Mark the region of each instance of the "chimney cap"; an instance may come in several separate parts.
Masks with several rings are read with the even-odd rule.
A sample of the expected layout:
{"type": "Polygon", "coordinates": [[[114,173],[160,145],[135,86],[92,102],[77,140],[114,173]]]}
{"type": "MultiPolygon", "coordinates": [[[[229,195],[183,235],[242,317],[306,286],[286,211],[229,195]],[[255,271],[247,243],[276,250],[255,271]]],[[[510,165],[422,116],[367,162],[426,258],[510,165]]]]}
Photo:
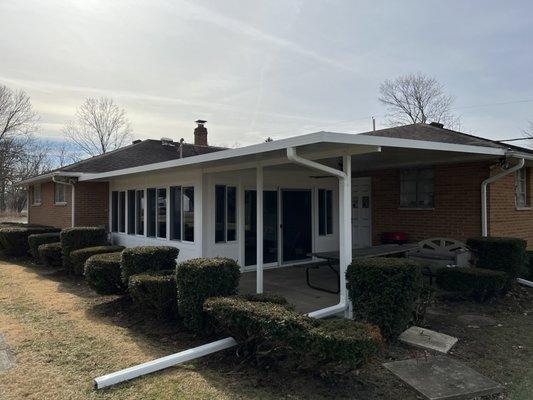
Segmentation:
{"type": "Polygon", "coordinates": [[[199,119],[195,121],[197,124],[202,125],[206,123],[208,121],[199,119]]]}
{"type": "Polygon", "coordinates": [[[444,124],[437,122],[431,122],[430,125],[431,126],[439,128],[444,128],[444,124]]]}

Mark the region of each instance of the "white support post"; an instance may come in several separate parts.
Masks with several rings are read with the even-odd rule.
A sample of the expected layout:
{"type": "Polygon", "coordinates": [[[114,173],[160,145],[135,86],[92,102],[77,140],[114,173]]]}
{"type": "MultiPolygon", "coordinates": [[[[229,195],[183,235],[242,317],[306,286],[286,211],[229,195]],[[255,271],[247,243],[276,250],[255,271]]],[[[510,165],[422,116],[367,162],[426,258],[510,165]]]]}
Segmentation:
{"type": "MultiPolygon", "coordinates": [[[[352,261],[352,238],[351,215],[351,155],[343,156],[343,172],[346,174],[344,178],[339,179],[339,245],[340,259],[339,263],[340,271],[340,303],[348,303],[346,284],[346,270],[348,266],[352,261]]],[[[349,312],[346,316],[350,318],[349,312]]]]}
{"type": "Polygon", "coordinates": [[[263,166],[259,164],[256,170],[256,219],[257,232],[256,234],[257,238],[256,251],[256,293],[263,293],[263,166]]]}

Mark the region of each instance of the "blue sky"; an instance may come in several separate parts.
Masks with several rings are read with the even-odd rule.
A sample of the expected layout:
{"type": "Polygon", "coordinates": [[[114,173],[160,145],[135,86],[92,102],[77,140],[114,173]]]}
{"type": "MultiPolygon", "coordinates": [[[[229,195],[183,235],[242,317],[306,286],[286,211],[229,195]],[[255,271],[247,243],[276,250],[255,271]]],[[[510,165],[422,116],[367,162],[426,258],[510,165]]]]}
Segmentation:
{"type": "Polygon", "coordinates": [[[379,128],[385,125],[384,110],[377,100],[378,86],[383,80],[407,73],[419,71],[437,78],[454,98],[463,131],[497,139],[521,136],[533,116],[533,3],[526,1],[319,1],[155,0],[151,1],[99,0],[73,1],[47,0],[0,0],[0,55],[0,83],[27,91],[41,117],[43,139],[62,140],[61,128],[73,115],[77,106],[88,96],[110,96],[128,111],[135,138],[183,137],[191,142],[195,119],[207,119],[211,144],[228,145],[256,143],[269,136],[276,139],[319,130],[362,132],[371,128],[371,116],[375,114],[379,128]]]}

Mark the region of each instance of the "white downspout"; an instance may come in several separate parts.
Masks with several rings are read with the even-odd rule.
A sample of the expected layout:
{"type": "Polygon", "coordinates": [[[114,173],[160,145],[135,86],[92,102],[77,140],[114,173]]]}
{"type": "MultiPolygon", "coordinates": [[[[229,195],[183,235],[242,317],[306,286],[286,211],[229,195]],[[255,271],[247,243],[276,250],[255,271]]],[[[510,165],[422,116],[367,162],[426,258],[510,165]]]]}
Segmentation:
{"type": "Polygon", "coordinates": [[[315,311],[308,314],[312,318],[321,318],[337,314],[348,311],[349,305],[346,286],[345,276],[347,267],[351,262],[352,258],[351,229],[351,217],[349,214],[351,211],[351,155],[343,156],[343,171],[338,170],[310,160],[300,157],[296,152],[295,148],[291,147],[287,149],[287,156],[289,160],[296,164],[330,174],[338,177],[339,181],[339,250],[340,258],[339,262],[340,268],[340,287],[339,304],[315,311]]]}
{"type": "Polygon", "coordinates": [[[55,183],[71,187],[71,227],[75,227],[75,187],[73,183],[69,181],[70,182],[65,182],[57,180],[56,179],[56,175],[52,176],[52,181],[55,183]]]}
{"type": "Polygon", "coordinates": [[[501,178],[519,170],[524,166],[525,162],[525,158],[520,158],[518,163],[514,166],[495,175],[484,180],[481,185],[481,202],[482,224],[482,236],[487,238],[488,234],[488,218],[487,195],[487,188],[489,184],[501,178]]]}

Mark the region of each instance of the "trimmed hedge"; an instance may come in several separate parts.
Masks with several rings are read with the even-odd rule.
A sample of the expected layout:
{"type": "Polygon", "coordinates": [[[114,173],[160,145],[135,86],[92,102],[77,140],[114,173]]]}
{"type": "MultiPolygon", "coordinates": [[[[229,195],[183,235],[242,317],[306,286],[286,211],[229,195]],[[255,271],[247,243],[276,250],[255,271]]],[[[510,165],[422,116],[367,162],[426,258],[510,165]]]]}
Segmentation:
{"type": "Polygon", "coordinates": [[[243,298],[241,299],[252,302],[262,302],[276,304],[285,306],[290,308],[290,306],[286,298],[278,294],[270,292],[265,292],[260,294],[252,293],[254,294],[245,294],[239,295],[239,298],[243,298]]]}
{"type": "Polygon", "coordinates": [[[63,266],[68,270],[72,272],[73,266],[72,261],[70,257],[70,253],[76,250],[96,246],[102,246],[107,244],[107,234],[104,228],[94,227],[75,227],[73,228],[62,229],[60,236],[60,240],[63,254],[63,266]]]}
{"type": "Polygon", "coordinates": [[[124,293],[126,289],[121,278],[121,268],[120,264],[121,256],[121,252],[115,252],[113,253],[104,253],[91,256],[86,262],[84,272],[85,278],[89,286],[99,294],[103,295],[120,294],[124,293]]]}
{"type": "Polygon", "coordinates": [[[92,256],[98,254],[121,252],[126,247],[115,245],[108,245],[106,246],[101,246],[89,247],[72,251],[70,254],[70,258],[72,265],[72,271],[75,275],[82,276],[84,272],[85,262],[92,256]]]}
{"type": "Polygon", "coordinates": [[[123,251],[121,263],[122,269],[122,277],[123,281],[127,286],[129,278],[133,275],[139,274],[148,271],[157,271],[174,269],[176,265],[176,260],[179,254],[179,249],[169,246],[140,246],[138,247],[128,248],[123,251]]]}
{"type": "Polygon", "coordinates": [[[211,327],[207,318],[203,311],[203,305],[205,300],[210,297],[229,296],[237,294],[240,276],[240,268],[234,260],[226,258],[198,258],[185,261],[178,264],[176,271],[176,277],[178,310],[180,315],[183,319],[184,326],[191,330],[199,332],[209,332],[211,327]]]}
{"type": "Polygon", "coordinates": [[[436,273],[436,282],[439,287],[447,291],[458,293],[466,297],[471,298],[477,301],[484,302],[496,297],[500,297],[506,294],[509,288],[508,281],[508,275],[504,272],[478,268],[465,267],[463,268],[449,268],[445,267],[440,269],[436,273]]]}
{"type": "Polygon", "coordinates": [[[167,270],[165,271],[158,271],[148,272],[131,276],[129,280],[128,291],[135,304],[141,309],[159,318],[172,319],[177,318],[176,280],[175,270],[167,270]]]}
{"type": "Polygon", "coordinates": [[[62,266],[62,250],[60,241],[55,243],[41,244],[38,248],[39,259],[46,265],[55,267],[62,266]]]}
{"type": "Polygon", "coordinates": [[[15,225],[11,226],[4,226],[0,228],[0,246],[5,255],[12,256],[24,256],[29,253],[28,237],[33,234],[40,234],[54,232],[58,232],[59,228],[48,227],[26,226],[18,226],[15,225]]]}
{"type": "Polygon", "coordinates": [[[32,234],[28,236],[28,243],[29,251],[31,255],[34,259],[39,259],[38,247],[43,244],[54,243],[59,242],[60,234],[59,232],[50,232],[52,233],[32,234]]]}
{"type": "Polygon", "coordinates": [[[317,320],[291,310],[279,304],[258,301],[248,301],[239,296],[211,298],[204,303],[204,311],[217,322],[217,326],[236,339],[241,347],[240,354],[245,354],[259,361],[258,357],[291,369],[302,369],[316,371],[326,374],[340,370],[357,368],[366,362],[376,354],[382,345],[382,338],[377,327],[367,324],[346,320],[317,320]]]}
{"type": "Polygon", "coordinates": [[[475,255],[476,262],[475,266],[479,268],[503,271],[509,275],[510,280],[513,280],[525,272],[527,261],[527,251],[526,253],[527,241],[517,238],[495,237],[484,237],[482,238],[472,238],[467,240],[466,244],[471,248],[475,255]]]}
{"type": "Polygon", "coordinates": [[[353,305],[353,311],[354,319],[364,321],[379,326],[382,334],[388,338],[397,336],[411,324],[418,309],[418,303],[422,297],[423,285],[420,264],[405,258],[372,258],[366,259],[354,260],[348,268],[346,274],[348,292],[353,305]]]}

